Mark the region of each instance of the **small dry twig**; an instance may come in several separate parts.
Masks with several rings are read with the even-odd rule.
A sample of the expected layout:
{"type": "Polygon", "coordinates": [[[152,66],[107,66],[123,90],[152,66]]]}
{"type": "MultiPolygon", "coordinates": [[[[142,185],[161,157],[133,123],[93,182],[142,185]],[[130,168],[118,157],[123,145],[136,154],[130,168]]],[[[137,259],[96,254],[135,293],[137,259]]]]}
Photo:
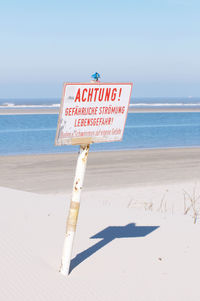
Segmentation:
{"type": "Polygon", "coordinates": [[[167,202],[165,198],[168,191],[169,190],[166,190],[163,195],[161,200],[160,205],[158,209],[158,212],[162,212],[161,213],[165,212],[166,214],[167,210],[167,202]]]}
{"type": "Polygon", "coordinates": [[[196,191],[196,184],[193,190],[192,194],[188,193],[187,191],[183,190],[184,194],[184,213],[186,216],[191,209],[193,213],[194,224],[195,223],[196,223],[198,218],[200,214],[200,194],[198,195],[196,191]]]}

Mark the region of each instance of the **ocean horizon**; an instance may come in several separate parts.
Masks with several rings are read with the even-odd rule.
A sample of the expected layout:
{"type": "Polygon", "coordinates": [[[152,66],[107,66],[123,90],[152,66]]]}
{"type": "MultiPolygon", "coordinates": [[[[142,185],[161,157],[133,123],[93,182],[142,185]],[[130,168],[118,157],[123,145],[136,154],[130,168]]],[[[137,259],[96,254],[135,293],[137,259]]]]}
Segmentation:
{"type": "MultiPolygon", "coordinates": [[[[200,97],[195,97],[190,96],[186,97],[132,97],[130,101],[130,107],[152,108],[157,107],[182,108],[180,107],[187,108],[200,108],[200,97]]],[[[55,98],[0,98],[0,109],[6,109],[11,108],[9,109],[32,108],[38,109],[45,108],[60,108],[60,101],[61,101],[59,97],[55,98]]]]}

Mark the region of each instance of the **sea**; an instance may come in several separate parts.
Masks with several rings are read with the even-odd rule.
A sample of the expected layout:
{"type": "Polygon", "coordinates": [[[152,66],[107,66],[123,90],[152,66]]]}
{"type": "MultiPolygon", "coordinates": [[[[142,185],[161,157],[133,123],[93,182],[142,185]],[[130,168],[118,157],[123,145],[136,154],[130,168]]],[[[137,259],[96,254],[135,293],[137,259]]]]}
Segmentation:
{"type": "MultiPolygon", "coordinates": [[[[98,143],[91,145],[91,151],[110,151],[140,149],[173,148],[184,147],[200,147],[200,112],[172,112],[154,113],[151,112],[147,113],[128,113],[123,139],[121,142],[103,143],[98,143]]],[[[0,155],[41,154],[52,153],[78,152],[78,146],[54,146],[55,137],[58,118],[58,114],[18,114],[14,115],[0,115],[0,155]]],[[[172,108],[195,108],[200,109],[200,98],[189,97],[169,98],[159,97],[157,98],[135,98],[131,99],[130,106],[145,108],[161,108],[165,107],[172,108]]],[[[44,108],[53,109],[58,108],[61,100],[57,98],[42,98],[40,99],[0,99],[0,109],[25,109],[33,108],[38,109],[44,108]]]]}

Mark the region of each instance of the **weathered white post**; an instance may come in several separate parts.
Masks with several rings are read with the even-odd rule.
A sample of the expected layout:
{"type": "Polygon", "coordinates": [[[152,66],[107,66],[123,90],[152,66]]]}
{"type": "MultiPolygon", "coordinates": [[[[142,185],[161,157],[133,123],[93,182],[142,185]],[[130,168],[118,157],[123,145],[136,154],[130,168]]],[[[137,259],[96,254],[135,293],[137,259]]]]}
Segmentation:
{"type": "Polygon", "coordinates": [[[83,185],[84,177],[87,161],[89,150],[90,145],[89,144],[87,145],[80,145],[80,149],[77,162],[75,175],[72,194],[72,197],[69,210],[66,229],[66,236],[65,236],[63,252],[61,265],[60,272],[65,276],[69,274],[71,256],[73,245],[74,237],[76,229],[77,222],[80,204],[80,200],[81,190],[83,185]]]}

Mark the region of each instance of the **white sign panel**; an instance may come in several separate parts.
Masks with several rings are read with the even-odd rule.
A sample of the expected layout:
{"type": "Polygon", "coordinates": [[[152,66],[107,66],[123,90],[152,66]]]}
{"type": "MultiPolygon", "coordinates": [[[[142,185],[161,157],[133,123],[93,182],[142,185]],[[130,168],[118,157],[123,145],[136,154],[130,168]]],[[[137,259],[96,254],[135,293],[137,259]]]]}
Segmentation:
{"type": "Polygon", "coordinates": [[[132,87],[132,83],[100,83],[65,83],[64,85],[59,117],[56,138],[55,144],[58,145],[91,143],[100,142],[107,142],[118,141],[122,139],[127,116],[132,87]]]}

